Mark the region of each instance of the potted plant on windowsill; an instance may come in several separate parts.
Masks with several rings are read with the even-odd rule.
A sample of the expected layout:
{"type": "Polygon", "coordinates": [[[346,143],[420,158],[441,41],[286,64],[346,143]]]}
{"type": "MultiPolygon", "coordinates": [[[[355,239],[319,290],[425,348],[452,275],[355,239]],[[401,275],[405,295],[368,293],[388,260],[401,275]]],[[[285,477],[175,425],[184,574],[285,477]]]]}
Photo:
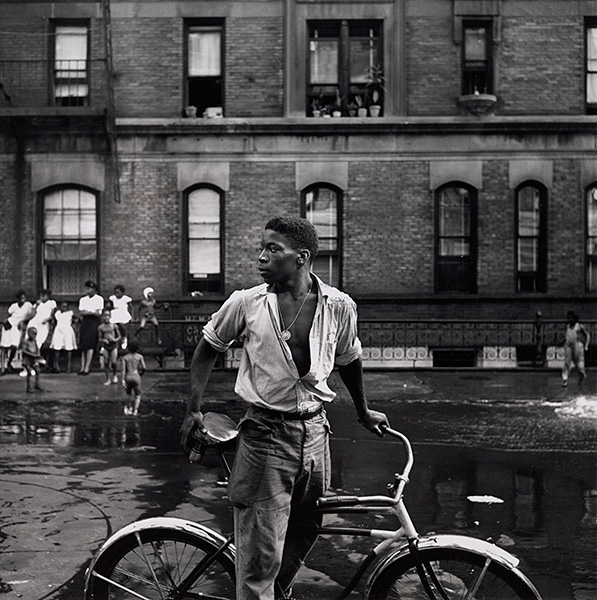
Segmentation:
{"type": "Polygon", "coordinates": [[[366,117],[367,115],[367,109],[363,104],[363,100],[362,96],[356,94],[355,98],[355,102],[357,106],[357,116],[360,117],[366,117]]]}
{"type": "Polygon", "coordinates": [[[382,68],[379,66],[373,66],[369,68],[367,88],[368,96],[369,100],[368,104],[369,112],[372,117],[378,117],[382,109],[382,101],[383,93],[385,90],[385,79],[382,68]]]}
{"type": "Polygon", "coordinates": [[[197,116],[197,107],[192,105],[190,105],[185,107],[185,116],[188,118],[196,118],[197,116]]]}

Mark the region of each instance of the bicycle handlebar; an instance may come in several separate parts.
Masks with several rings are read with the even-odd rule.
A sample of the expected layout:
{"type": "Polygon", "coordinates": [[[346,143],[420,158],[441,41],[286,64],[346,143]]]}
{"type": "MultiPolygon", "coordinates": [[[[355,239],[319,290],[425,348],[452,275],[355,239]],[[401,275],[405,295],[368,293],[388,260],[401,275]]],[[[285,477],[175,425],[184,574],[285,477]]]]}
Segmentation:
{"type": "Polygon", "coordinates": [[[395,483],[391,485],[391,496],[333,496],[323,497],[318,500],[318,505],[321,507],[325,506],[340,505],[345,507],[368,503],[372,503],[389,505],[394,504],[401,498],[405,486],[409,479],[409,475],[412,469],[414,462],[414,456],[411,444],[407,436],[396,430],[383,424],[380,428],[382,432],[402,441],[406,455],[406,463],[402,472],[394,475],[395,483]]]}

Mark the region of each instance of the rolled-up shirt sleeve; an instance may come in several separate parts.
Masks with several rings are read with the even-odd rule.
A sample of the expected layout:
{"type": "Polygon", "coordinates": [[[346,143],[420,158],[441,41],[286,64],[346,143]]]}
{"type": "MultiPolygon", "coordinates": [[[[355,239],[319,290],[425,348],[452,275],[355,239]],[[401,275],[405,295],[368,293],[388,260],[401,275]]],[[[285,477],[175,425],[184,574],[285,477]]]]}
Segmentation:
{"type": "Polygon", "coordinates": [[[218,311],[212,315],[210,320],[203,329],[203,337],[214,349],[220,352],[225,352],[242,332],[245,328],[244,306],[243,297],[244,299],[243,291],[235,291],[224,303],[218,311]]]}
{"type": "Polygon", "coordinates": [[[335,357],[335,364],[342,366],[349,364],[358,358],[362,353],[362,348],[360,340],[358,337],[357,316],[357,311],[356,304],[350,299],[341,304],[342,308],[339,317],[339,321],[337,343],[335,357]]]}

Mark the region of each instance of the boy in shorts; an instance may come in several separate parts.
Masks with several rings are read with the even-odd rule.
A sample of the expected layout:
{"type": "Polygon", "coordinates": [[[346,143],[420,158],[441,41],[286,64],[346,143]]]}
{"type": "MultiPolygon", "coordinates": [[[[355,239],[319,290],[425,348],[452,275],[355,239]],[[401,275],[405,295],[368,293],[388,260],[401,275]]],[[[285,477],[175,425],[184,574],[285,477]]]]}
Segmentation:
{"type": "Polygon", "coordinates": [[[122,384],[128,395],[127,404],[124,409],[124,414],[128,416],[130,415],[137,416],[141,398],[141,376],[145,372],[146,368],[143,356],[138,352],[139,348],[139,342],[134,339],[129,342],[127,349],[127,353],[122,360],[122,384]]]}
{"type": "Polygon", "coordinates": [[[39,373],[41,364],[46,364],[46,362],[41,356],[40,349],[37,340],[37,330],[34,326],[27,329],[27,336],[23,341],[21,346],[23,366],[26,370],[27,384],[27,392],[43,391],[39,384],[39,373]],[[31,377],[34,376],[34,385],[32,385],[31,377]]]}

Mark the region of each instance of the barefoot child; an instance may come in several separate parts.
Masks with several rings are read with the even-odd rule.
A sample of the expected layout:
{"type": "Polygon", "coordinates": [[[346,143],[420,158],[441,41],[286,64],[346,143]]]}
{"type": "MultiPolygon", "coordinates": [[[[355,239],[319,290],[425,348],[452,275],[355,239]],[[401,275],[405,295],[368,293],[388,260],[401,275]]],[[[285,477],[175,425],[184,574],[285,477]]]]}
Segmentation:
{"type": "Polygon", "coordinates": [[[106,374],[106,380],[104,385],[109,385],[112,383],[117,383],[118,379],[116,374],[118,353],[118,344],[121,338],[119,330],[116,324],[110,322],[111,312],[109,309],[104,309],[101,316],[101,323],[98,328],[98,335],[100,347],[100,363],[106,374]]]}
{"type": "Polygon", "coordinates": [[[34,326],[27,329],[27,336],[24,340],[21,347],[23,366],[26,370],[27,384],[27,392],[42,391],[39,382],[39,378],[40,364],[45,364],[46,361],[41,357],[40,349],[37,340],[37,330],[34,326]],[[34,388],[31,379],[32,375],[35,379],[34,388]]]}
{"type": "Polygon", "coordinates": [[[159,324],[155,313],[156,309],[163,308],[167,310],[169,307],[169,303],[158,304],[155,295],[155,290],[151,287],[146,287],[143,292],[144,297],[141,301],[139,310],[140,324],[136,333],[137,337],[141,331],[145,328],[148,322],[151,322],[154,326],[158,345],[163,344],[159,334],[159,324]]]}
{"type": "Polygon", "coordinates": [[[138,352],[139,348],[138,341],[134,339],[129,342],[127,349],[127,353],[122,360],[122,384],[128,394],[127,403],[124,409],[124,415],[137,415],[141,398],[141,376],[145,372],[146,368],[143,356],[138,352]],[[134,393],[134,401],[132,396],[134,393]]]}

